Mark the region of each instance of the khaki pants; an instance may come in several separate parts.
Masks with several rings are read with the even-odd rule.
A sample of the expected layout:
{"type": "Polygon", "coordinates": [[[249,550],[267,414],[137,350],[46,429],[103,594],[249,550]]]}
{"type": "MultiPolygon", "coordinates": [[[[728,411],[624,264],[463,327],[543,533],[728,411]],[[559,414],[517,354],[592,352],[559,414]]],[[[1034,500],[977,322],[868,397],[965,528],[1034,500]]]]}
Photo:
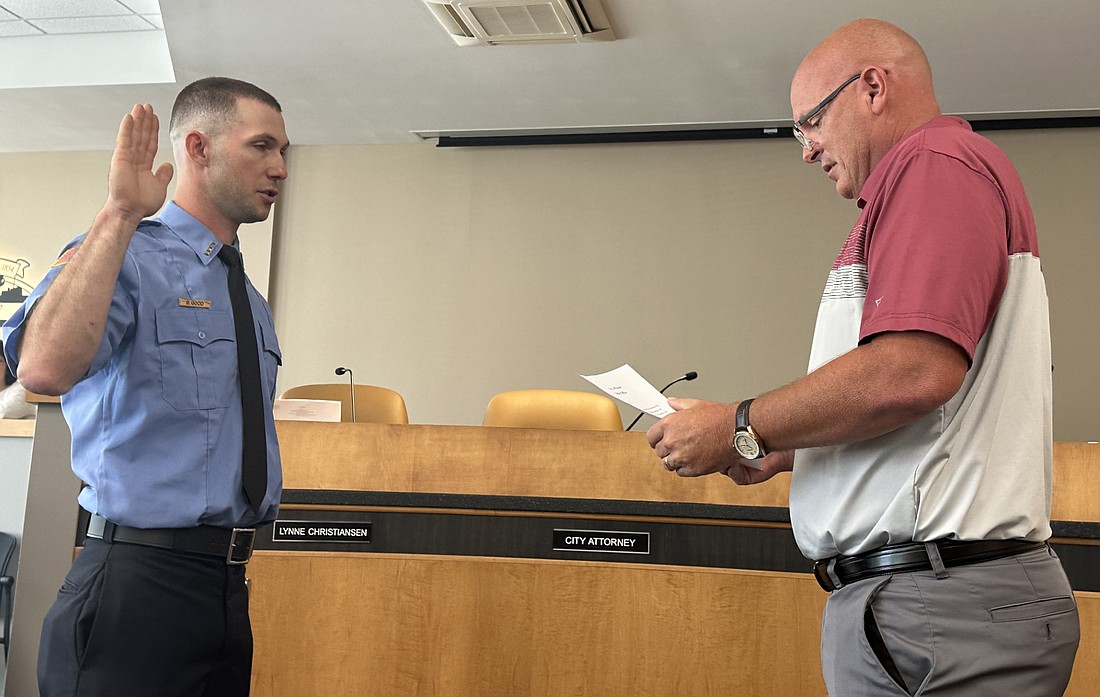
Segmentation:
{"type": "Polygon", "coordinates": [[[1063,694],[1069,680],[1080,636],[1077,608],[1067,578],[1053,550],[1041,549],[998,560],[946,569],[946,577],[938,578],[932,570],[866,579],[834,591],[827,602],[822,629],[822,659],[825,682],[832,697],[894,696],[959,697],[1050,697],[1063,694]]]}

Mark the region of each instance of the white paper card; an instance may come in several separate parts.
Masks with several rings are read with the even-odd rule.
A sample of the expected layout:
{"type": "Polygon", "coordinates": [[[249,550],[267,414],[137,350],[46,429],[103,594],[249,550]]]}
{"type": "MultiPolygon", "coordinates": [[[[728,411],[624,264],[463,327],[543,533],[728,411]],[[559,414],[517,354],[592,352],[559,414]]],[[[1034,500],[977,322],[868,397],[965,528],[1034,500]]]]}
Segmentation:
{"type": "Polygon", "coordinates": [[[650,383],[641,376],[627,363],[616,369],[596,375],[585,375],[581,376],[609,395],[655,417],[661,418],[673,412],[666,397],[650,383]]]}
{"type": "Polygon", "coordinates": [[[326,422],[341,422],[341,402],[336,400],[294,399],[275,399],[273,406],[273,415],[275,420],[317,421],[326,422]]]}

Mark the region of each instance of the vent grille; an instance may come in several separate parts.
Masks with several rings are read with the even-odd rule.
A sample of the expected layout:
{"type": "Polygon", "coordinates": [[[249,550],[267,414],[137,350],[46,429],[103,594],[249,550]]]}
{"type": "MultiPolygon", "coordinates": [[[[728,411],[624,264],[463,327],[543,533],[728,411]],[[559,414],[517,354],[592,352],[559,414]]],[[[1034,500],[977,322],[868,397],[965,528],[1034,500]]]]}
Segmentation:
{"type": "Polygon", "coordinates": [[[615,38],[599,0],[451,0],[423,0],[435,17],[457,43],[461,46],[530,43],[604,41],[615,38]]]}
{"type": "Polygon", "coordinates": [[[550,3],[498,7],[471,7],[470,12],[478,23],[493,40],[528,35],[542,35],[563,36],[573,33],[562,24],[550,3]]]}

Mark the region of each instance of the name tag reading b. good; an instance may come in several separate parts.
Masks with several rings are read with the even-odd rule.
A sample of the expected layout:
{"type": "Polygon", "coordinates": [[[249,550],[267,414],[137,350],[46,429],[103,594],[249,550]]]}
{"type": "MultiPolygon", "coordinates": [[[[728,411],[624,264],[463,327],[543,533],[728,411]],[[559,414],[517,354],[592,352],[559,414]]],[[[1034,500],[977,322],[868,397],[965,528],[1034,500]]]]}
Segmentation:
{"type": "Polygon", "coordinates": [[[650,551],[650,532],[631,532],[555,529],[553,533],[553,550],[560,551],[642,554],[648,555],[650,551]]]}
{"type": "Polygon", "coordinates": [[[273,542],[327,542],[350,543],[369,543],[371,539],[371,531],[372,523],[368,522],[340,521],[292,521],[276,520],[273,526],[273,542]]]}

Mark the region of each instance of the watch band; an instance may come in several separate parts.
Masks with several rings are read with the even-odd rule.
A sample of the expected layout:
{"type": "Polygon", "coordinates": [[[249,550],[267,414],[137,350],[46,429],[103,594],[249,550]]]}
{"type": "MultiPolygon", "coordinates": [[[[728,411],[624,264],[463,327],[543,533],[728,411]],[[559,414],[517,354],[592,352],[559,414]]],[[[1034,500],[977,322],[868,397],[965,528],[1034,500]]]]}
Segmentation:
{"type": "Polygon", "coordinates": [[[754,399],[753,397],[740,402],[735,413],[735,430],[744,430],[748,429],[749,425],[748,415],[750,406],[754,399]]]}
{"type": "Polygon", "coordinates": [[[742,458],[753,460],[761,458],[767,455],[767,451],[762,441],[749,423],[749,408],[754,399],[746,399],[738,404],[735,414],[735,426],[733,442],[734,448],[742,458]]]}

